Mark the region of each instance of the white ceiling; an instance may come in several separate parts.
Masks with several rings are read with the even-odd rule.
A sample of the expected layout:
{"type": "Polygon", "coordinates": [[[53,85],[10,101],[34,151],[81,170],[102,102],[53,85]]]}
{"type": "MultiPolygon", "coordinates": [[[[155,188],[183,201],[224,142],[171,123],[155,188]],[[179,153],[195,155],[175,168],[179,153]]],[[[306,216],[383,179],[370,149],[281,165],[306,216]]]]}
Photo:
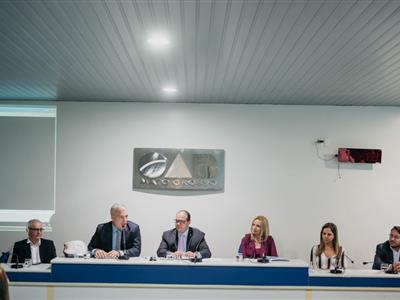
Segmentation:
{"type": "Polygon", "coordinates": [[[275,104],[368,105],[387,105],[400,106],[400,1],[349,1],[291,1],[211,0],[193,1],[189,0],[117,1],[19,1],[0,1],[0,100],[29,99],[76,101],[116,101],[275,104]],[[171,47],[165,52],[153,52],[146,42],[149,34],[155,30],[163,30],[171,35],[171,47]],[[177,85],[178,94],[167,97],[160,90],[168,82],[177,85]]]}

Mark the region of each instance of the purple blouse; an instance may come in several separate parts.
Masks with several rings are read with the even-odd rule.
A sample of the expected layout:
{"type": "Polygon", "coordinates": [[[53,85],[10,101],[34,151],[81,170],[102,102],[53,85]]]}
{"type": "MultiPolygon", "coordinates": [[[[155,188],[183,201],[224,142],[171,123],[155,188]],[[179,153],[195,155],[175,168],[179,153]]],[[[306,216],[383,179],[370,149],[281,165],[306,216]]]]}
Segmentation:
{"type": "Polygon", "coordinates": [[[258,249],[255,248],[255,243],[251,239],[251,234],[246,234],[242,239],[240,249],[243,255],[243,257],[248,258],[258,258],[266,256],[278,256],[275,244],[274,239],[269,235],[266,240],[262,242],[261,247],[258,249]]]}

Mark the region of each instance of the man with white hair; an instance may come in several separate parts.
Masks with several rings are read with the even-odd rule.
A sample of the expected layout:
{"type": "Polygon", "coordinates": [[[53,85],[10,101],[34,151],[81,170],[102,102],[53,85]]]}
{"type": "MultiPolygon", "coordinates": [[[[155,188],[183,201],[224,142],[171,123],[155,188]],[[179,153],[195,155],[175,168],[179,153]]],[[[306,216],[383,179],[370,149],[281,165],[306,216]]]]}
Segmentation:
{"type": "Polygon", "coordinates": [[[26,230],[29,238],[16,242],[14,245],[12,257],[12,262],[17,262],[15,261],[23,262],[27,259],[32,259],[32,264],[50,263],[50,260],[56,257],[56,250],[53,241],[42,238],[43,230],[43,225],[41,221],[37,219],[32,219],[27,222],[27,226],[26,230]]]}
{"type": "Polygon", "coordinates": [[[141,249],[141,237],[139,225],[128,220],[128,215],[126,207],[124,205],[116,203],[110,208],[111,221],[106,223],[99,224],[88,246],[89,251],[91,251],[92,255],[97,258],[107,258],[136,257],[140,255],[141,249]]]}

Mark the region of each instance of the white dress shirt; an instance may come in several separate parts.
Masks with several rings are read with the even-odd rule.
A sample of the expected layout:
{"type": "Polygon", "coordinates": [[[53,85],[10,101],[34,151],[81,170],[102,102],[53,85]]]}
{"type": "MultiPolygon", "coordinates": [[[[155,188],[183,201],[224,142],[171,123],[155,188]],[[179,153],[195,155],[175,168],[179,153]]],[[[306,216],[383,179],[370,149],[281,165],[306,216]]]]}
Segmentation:
{"type": "Polygon", "coordinates": [[[39,248],[41,244],[41,239],[37,244],[33,244],[30,240],[31,239],[27,239],[27,243],[30,244],[31,251],[31,255],[32,263],[33,265],[42,263],[41,262],[40,257],[39,248]]]}

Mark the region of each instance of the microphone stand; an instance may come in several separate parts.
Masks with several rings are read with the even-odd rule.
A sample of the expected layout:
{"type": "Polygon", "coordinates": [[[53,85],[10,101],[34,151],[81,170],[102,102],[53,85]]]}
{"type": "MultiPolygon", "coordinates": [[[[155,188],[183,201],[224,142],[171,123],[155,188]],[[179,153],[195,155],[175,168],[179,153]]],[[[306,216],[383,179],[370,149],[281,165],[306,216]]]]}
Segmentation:
{"type": "MultiPolygon", "coordinates": [[[[122,237],[123,249],[121,250],[125,251],[126,249],[126,242],[125,238],[124,227],[121,232],[122,237]]],[[[129,260],[129,256],[124,253],[123,255],[118,256],[118,259],[121,260],[129,260]]]]}
{"type": "Polygon", "coordinates": [[[335,274],[342,274],[344,271],[344,264],[342,260],[342,264],[343,268],[340,268],[339,265],[340,258],[342,255],[347,258],[352,262],[350,263],[355,263],[343,252],[342,254],[338,255],[336,260],[334,269],[330,270],[330,273],[335,274]]]}
{"type": "Polygon", "coordinates": [[[191,258],[190,261],[194,263],[202,262],[202,257],[197,257],[199,256],[195,253],[198,253],[198,248],[201,242],[203,241],[204,237],[204,235],[199,241],[196,246],[195,249],[194,254],[195,254],[194,258],[191,258]]]}
{"type": "Polygon", "coordinates": [[[16,259],[16,262],[13,264],[11,266],[12,269],[18,269],[23,268],[23,265],[19,263],[19,258],[17,254],[15,253],[13,253],[12,256],[13,258],[15,255],[16,259]]]}
{"type": "MultiPolygon", "coordinates": [[[[269,263],[270,261],[266,256],[263,250],[263,255],[262,257],[257,259],[257,262],[260,263],[269,263]]],[[[263,243],[264,241],[261,237],[260,244],[261,242],[261,247],[263,247],[263,243]]],[[[254,256],[256,256],[256,249],[254,244],[254,256]]]]}
{"type": "Polygon", "coordinates": [[[344,256],[353,264],[354,264],[354,260],[352,260],[349,256],[344,253],[344,256]]]}
{"type": "Polygon", "coordinates": [[[268,263],[271,261],[265,256],[261,257],[263,258],[258,258],[257,261],[259,263],[268,263]]]}

